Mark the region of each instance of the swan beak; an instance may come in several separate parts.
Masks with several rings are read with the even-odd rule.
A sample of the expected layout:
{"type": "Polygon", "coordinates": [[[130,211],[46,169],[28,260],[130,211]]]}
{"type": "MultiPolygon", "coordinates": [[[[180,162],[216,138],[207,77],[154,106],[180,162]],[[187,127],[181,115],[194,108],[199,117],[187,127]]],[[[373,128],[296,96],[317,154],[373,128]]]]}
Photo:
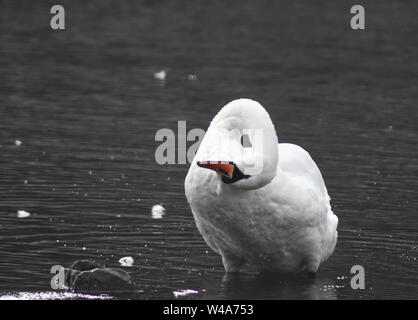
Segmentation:
{"type": "Polygon", "coordinates": [[[197,164],[200,167],[210,169],[216,172],[222,176],[229,177],[227,178],[232,179],[235,167],[235,166],[236,165],[231,162],[226,162],[218,161],[220,162],[210,161],[206,161],[202,162],[198,161],[197,164]]]}

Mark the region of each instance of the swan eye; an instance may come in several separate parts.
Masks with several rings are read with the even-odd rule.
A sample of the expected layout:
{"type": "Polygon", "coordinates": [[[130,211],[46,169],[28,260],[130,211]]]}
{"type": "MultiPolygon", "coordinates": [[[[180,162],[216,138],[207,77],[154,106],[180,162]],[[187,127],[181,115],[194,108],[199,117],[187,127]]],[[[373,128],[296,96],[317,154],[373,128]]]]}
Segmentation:
{"type": "Polygon", "coordinates": [[[246,148],[247,147],[252,147],[252,145],[250,141],[249,136],[247,134],[243,134],[241,137],[241,145],[246,148]]]}

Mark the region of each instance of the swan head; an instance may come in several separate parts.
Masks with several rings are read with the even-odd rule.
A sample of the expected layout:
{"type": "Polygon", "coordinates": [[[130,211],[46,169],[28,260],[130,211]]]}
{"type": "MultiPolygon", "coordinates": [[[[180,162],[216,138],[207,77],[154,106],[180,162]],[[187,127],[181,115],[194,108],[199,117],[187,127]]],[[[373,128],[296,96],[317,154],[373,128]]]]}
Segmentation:
{"type": "Polygon", "coordinates": [[[269,183],[276,175],[278,160],[278,140],[274,126],[267,111],[256,101],[248,99],[237,99],[224,106],[213,119],[195,157],[195,161],[200,170],[212,169],[219,177],[219,182],[235,188],[248,189],[257,189],[269,183]]]}

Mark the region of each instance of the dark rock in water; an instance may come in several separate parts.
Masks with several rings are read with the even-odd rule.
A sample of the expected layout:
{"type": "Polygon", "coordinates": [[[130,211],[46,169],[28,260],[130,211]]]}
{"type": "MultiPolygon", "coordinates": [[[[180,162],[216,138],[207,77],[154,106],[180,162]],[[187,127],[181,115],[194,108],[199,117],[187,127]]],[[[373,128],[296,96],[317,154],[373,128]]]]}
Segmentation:
{"type": "Polygon", "coordinates": [[[98,268],[88,271],[83,271],[78,274],[74,280],[73,285],[73,289],[78,292],[101,292],[120,291],[131,290],[135,288],[128,273],[122,269],[106,268],[98,268]]]}
{"type": "Polygon", "coordinates": [[[70,268],[73,270],[84,271],[92,270],[93,269],[97,268],[101,268],[105,267],[99,264],[94,261],[90,260],[78,260],[74,262],[70,268]]]}
{"type": "Polygon", "coordinates": [[[105,267],[99,264],[94,261],[88,260],[77,260],[72,264],[70,268],[65,269],[66,284],[69,288],[73,288],[73,285],[76,277],[83,271],[88,271],[92,270],[96,268],[103,268],[105,267]]]}
{"type": "Polygon", "coordinates": [[[67,286],[77,292],[90,293],[105,293],[117,291],[126,291],[135,289],[135,286],[131,279],[130,275],[122,269],[118,268],[107,268],[93,261],[87,260],[81,260],[74,262],[72,266],[66,270],[66,278],[67,286]]]}

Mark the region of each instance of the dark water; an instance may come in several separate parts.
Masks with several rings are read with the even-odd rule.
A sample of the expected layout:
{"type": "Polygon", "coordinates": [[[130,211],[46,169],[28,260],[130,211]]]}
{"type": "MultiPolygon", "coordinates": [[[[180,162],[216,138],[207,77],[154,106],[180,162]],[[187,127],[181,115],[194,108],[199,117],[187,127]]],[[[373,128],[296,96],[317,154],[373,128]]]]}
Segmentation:
{"type": "Polygon", "coordinates": [[[351,3],[327,1],[209,1],[201,2],[145,1],[59,1],[66,8],[67,30],[53,33],[49,26],[51,1],[0,1],[0,293],[4,297],[55,298],[66,297],[50,291],[51,265],[68,265],[80,258],[92,259],[109,266],[117,266],[119,258],[131,255],[135,260],[134,266],[126,269],[139,285],[139,291],[128,294],[127,298],[144,299],[173,298],[176,290],[193,289],[199,292],[186,298],[307,299],[418,298],[418,232],[417,200],[418,154],[417,144],[418,64],[418,7],[415,1],[380,1],[366,5],[366,31],[352,31],[349,26],[351,3]],[[238,278],[225,278],[220,258],[207,247],[198,232],[184,195],[183,183],[188,165],[157,165],[154,158],[156,131],[162,128],[177,130],[177,120],[186,120],[188,128],[206,128],[212,117],[222,105],[237,97],[249,97],[260,101],[269,111],[282,142],[297,143],[309,151],[321,169],[339,219],[339,239],[335,253],[320,269],[317,279],[258,276],[248,269],[238,278]],[[350,268],[358,263],[366,270],[366,290],[352,290],[350,268]],[[167,210],[163,220],[151,219],[151,207],[160,202],[167,210]],[[155,80],[152,73],[168,69],[166,81],[155,80]],[[17,209],[33,213],[28,218],[16,218],[17,209]],[[197,74],[197,79],[189,81],[188,74],[197,74]]]}

